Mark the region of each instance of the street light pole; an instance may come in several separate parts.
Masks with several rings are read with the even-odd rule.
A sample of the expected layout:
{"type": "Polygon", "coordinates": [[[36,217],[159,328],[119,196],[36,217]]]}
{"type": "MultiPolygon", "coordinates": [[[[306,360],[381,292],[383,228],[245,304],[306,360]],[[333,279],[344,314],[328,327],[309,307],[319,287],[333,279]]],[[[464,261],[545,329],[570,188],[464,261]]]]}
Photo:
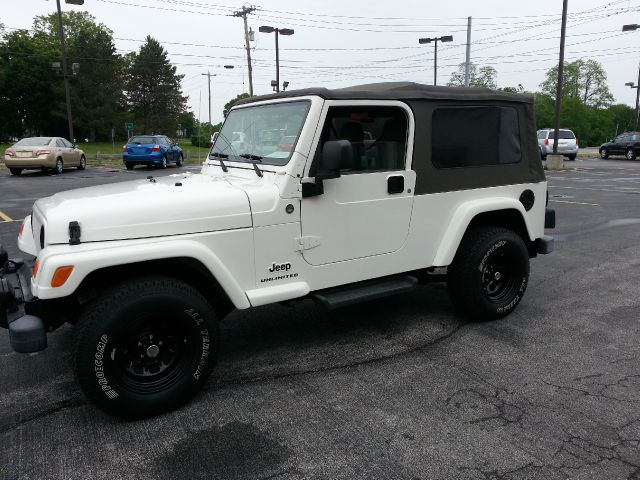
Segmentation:
{"type": "Polygon", "coordinates": [[[277,28],[269,26],[259,26],[259,32],[264,33],[275,33],[275,39],[276,61],[276,77],[275,84],[276,92],[280,92],[279,73],[279,35],[285,35],[289,36],[294,34],[294,30],[286,28],[277,28]]]}
{"type": "Polygon", "coordinates": [[[419,41],[420,44],[434,43],[434,86],[437,85],[437,47],[438,41],[443,42],[453,42],[453,36],[448,35],[446,36],[437,37],[429,38],[420,38],[419,41]]]}
{"type": "MultiPolygon", "coordinates": [[[[636,115],[635,124],[635,130],[639,129],[638,128],[638,121],[640,113],[639,103],[640,99],[640,66],[639,64],[638,79],[638,83],[635,87],[632,83],[627,83],[626,85],[636,89],[636,104],[635,111],[636,115]]],[[[636,24],[630,24],[626,25],[623,25],[622,30],[624,32],[637,30],[640,26],[640,25],[636,24]]]]}

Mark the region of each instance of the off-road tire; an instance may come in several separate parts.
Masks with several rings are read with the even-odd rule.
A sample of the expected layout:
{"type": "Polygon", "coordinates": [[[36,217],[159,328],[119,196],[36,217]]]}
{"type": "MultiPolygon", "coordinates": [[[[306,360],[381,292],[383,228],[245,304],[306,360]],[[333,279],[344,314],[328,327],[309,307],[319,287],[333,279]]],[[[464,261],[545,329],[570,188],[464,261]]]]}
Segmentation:
{"type": "Polygon", "coordinates": [[[23,168],[10,168],[10,173],[15,176],[19,176],[22,174],[23,170],[23,168]]]}
{"type": "Polygon", "coordinates": [[[609,154],[607,148],[603,147],[604,148],[601,148],[599,152],[602,159],[607,159],[609,158],[609,154]]]}
{"type": "Polygon", "coordinates": [[[80,158],[80,162],[77,168],[79,170],[85,170],[86,168],[86,158],[83,154],[80,158]]]}
{"type": "Polygon", "coordinates": [[[108,289],[88,306],[80,316],[73,348],[75,372],[79,383],[86,396],[102,410],[112,415],[129,419],[137,419],[151,416],[177,408],[190,400],[201,388],[214,368],[218,349],[219,334],[217,317],[208,301],[196,290],[187,284],[171,278],[159,276],[148,276],[128,280],[108,289]]]}
{"type": "Polygon", "coordinates": [[[176,163],[176,167],[182,167],[184,162],[183,155],[184,154],[180,153],[178,159],[176,163]]]}
{"type": "Polygon", "coordinates": [[[527,249],[521,237],[507,228],[485,226],[472,229],[465,234],[454,259],[447,272],[448,292],[456,308],[474,320],[488,320],[502,317],[513,311],[522,298],[527,286],[529,274],[529,257],[527,249]]]}

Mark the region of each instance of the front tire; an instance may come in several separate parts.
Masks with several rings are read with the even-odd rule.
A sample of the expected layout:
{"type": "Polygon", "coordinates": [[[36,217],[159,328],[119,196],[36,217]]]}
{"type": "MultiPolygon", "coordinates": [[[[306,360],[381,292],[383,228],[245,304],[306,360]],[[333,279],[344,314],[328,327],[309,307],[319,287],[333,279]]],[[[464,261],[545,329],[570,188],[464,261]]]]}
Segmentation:
{"type": "Polygon", "coordinates": [[[602,159],[608,159],[609,155],[607,148],[603,147],[604,148],[601,148],[599,152],[602,159]]]}
{"type": "Polygon", "coordinates": [[[477,320],[488,320],[502,317],[514,310],[522,298],[527,286],[529,274],[529,257],[527,249],[521,237],[509,229],[496,227],[478,227],[466,233],[448,270],[448,290],[455,307],[470,317],[477,320]]]}
{"type": "Polygon", "coordinates": [[[627,159],[628,160],[632,161],[636,159],[636,155],[635,151],[632,148],[628,148],[625,155],[627,159]]]}
{"type": "Polygon", "coordinates": [[[80,385],[86,396],[105,412],[120,417],[131,419],[148,417],[177,408],[187,402],[199,391],[214,368],[218,347],[218,323],[212,307],[199,292],[187,284],[169,277],[151,276],[129,280],[106,291],[85,310],[79,320],[74,347],[75,370],[80,385]]]}
{"type": "Polygon", "coordinates": [[[22,174],[23,170],[23,168],[10,168],[10,173],[15,176],[19,176],[22,174]]]}

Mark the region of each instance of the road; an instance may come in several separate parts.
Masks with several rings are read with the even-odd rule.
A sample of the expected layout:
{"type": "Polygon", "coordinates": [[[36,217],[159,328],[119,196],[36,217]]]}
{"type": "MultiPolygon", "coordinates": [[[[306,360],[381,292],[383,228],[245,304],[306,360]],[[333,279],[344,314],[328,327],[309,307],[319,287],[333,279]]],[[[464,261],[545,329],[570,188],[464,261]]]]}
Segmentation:
{"type": "MultiPolygon", "coordinates": [[[[124,422],[108,417],[86,402],[74,381],[68,352],[74,329],[66,326],[50,335],[50,347],[40,355],[24,356],[10,352],[6,330],[0,332],[0,479],[133,479],[532,479],[640,479],[640,296],[640,162],[579,159],[562,172],[548,172],[550,203],[557,211],[556,252],[532,260],[530,284],[520,307],[504,320],[471,324],[454,312],[442,285],[427,285],[415,293],[327,313],[308,301],[294,307],[272,306],[232,314],[222,321],[222,347],[218,367],[204,391],[183,409],[144,421],[124,422]]],[[[66,188],[142,177],[150,172],[94,169],[55,177],[29,176],[15,180],[0,170],[0,211],[13,220],[26,215],[35,197],[66,188]]],[[[0,240],[14,252],[18,222],[0,222],[0,240]]]]}

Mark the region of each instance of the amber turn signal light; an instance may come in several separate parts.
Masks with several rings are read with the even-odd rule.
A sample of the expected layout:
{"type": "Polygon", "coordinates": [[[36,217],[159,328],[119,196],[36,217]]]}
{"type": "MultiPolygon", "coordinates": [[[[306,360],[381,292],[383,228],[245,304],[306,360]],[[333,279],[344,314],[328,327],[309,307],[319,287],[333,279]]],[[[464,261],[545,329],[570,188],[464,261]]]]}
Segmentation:
{"type": "Polygon", "coordinates": [[[65,284],[72,272],[74,268],[73,266],[63,266],[57,268],[52,278],[51,285],[53,288],[59,287],[65,284]]]}

